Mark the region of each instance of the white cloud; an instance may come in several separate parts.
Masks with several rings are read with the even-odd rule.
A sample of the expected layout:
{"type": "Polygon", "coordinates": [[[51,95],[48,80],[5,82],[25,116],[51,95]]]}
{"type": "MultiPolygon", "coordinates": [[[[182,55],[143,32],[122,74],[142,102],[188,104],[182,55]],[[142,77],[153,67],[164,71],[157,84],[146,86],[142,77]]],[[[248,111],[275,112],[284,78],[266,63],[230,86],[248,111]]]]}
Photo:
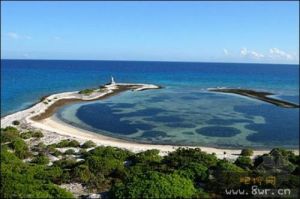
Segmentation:
{"type": "Polygon", "coordinates": [[[5,35],[11,39],[17,40],[20,39],[30,40],[31,38],[31,36],[25,35],[21,35],[15,32],[9,32],[5,34],[5,35]]]}
{"type": "Polygon", "coordinates": [[[290,54],[284,51],[277,48],[271,48],[269,51],[269,57],[273,59],[282,59],[289,60],[293,60],[294,57],[290,54]]]}
{"type": "Polygon", "coordinates": [[[229,51],[228,50],[224,48],[223,51],[225,55],[229,55],[229,51]]]}
{"type": "Polygon", "coordinates": [[[241,56],[250,58],[259,59],[263,58],[266,56],[262,54],[255,51],[251,51],[246,48],[242,48],[240,52],[241,56]]]}
{"type": "Polygon", "coordinates": [[[56,40],[61,40],[61,37],[57,36],[54,36],[53,39],[56,40]]]}
{"type": "Polygon", "coordinates": [[[23,38],[28,40],[32,39],[32,37],[27,35],[26,35],[24,36],[23,37],[23,38]]]}
{"type": "Polygon", "coordinates": [[[23,56],[25,58],[29,58],[31,56],[27,53],[24,53],[23,56]]]}
{"type": "Polygon", "coordinates": [[[9,32],[6,34],[9,38],[14,39],[19,39],[20,37],[17,33],[13,32],[9,32]]]}

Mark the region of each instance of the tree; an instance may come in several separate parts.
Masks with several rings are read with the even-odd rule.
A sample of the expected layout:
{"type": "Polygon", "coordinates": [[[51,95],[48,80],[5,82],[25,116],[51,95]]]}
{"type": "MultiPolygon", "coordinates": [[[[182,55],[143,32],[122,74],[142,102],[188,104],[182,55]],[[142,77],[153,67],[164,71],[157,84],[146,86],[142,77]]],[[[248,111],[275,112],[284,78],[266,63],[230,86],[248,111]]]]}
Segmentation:
{"type": "Polygon", "coordinates": [[[15,120],[11,123],[14,125],[19,125],[21,123],[17,120],[15,120]]]}
{"type": "Polygon", "coordinates": [[[85,148],[83,149],[95,147],[96,145],[93,141],[89,140],[87,141],[83,144],[82,144],[81,148],[85,148]]]}
{"type": "Polygon", "coordinates": [[[281,149],[273,149],[269,154],[265,154],[256,158],[255,157],[254,164],[255,170],[262,173],[271,173],[275,174],[282,173],[289,174],[293,172],[296,168],[298,166],[297,163],[297,156],[295,156],[289,152],[285,150],[281,149]],[[293,162],[296,160],[295,165],[293,162]],[[291,160],[292,162],[289,161],[291,160]]]}
{"type": "Polygon", "coordinates": [[[20,136],[19,133],[19,131],[14,127],[9,126],[4,129],[1,128],[1,143],[11,142],[20,136]]]}
{"type": "Polygon", "coordinates": [[[245,170],[226,160],[220,160],[216,166],[214,167],[212,171],[213,179],[208,183],[207,188],[214,191],[218,193],[219,192],[224,195],[224,190],[227,189],[239,188],[240,186],[240,178],[246,173],[245,170]]]}
{"type": "Polygon", "coordinates": [[[54,162],[53,161],[53,165],[57,166],[63,169],[71,169],[76,167],[77,163],[76,159],[74,158],[63,158],[61,159],[54,162]]]}
{"type": "Polygon", "coordinates": [[[96,156],[88,156],[86,159],[87,164],[90,170],[95,174],[101,173],[102,174],[105,176],[107,176],[111,174],[118,166],[123,166],[123,162],[119,160],[111,158],[96,156]]]}
{"type": "Polygon", "coordinates": [[[153,150],[149,150],[135,154],[131,157],[131,159],[133,162],[134,163],[144,163],[155,162],[159,162],[163,159],[162,158],[159,154],[159,150],[155,149],[151,149],[153,150]]]}
{"type": "Polygon", "coordinates": [[[2,150],[1,153],[1,197],[4,198],[74,198],[72,194],[60,188],[52,183],[45,175],[41,175],[45,168],[44,166],[39,165],[37,166],[22,162],[16,155],[6,150],[2,150]]]}
{"type": "Polygon", "coordinates": [[[58,143],[50,145],[57,148],[72,147],[80,147],[80,143],[78,141],[74,140],[62,140],[58,143]]]}
{"type": "Polygon", "coordinates": [[[32,137],[39,138],[43,137],[44,136],[42,132],[40,131],[34,131],[36,132],[32,132],[32,137]]]}
{"type": "Polygon", "coordinates": [[[94,149],[89,151],[87,154],[87,156],[98,156],[110,158],[115,159],[122,161],[125,161],[129,156],[133,155],[133,153],[127,150],[121,149],[120,148],[107,146],[108,147],[103,146],[99,146],[94,149]]]}
{"type": "Polygon", "coordinates": [[[69,155],[75,154],[75,153],[74,149],[69,149],[67,150],[66,150],[64,154],[69,155]]]}
{"type": "Polygon", "coordinates": [[[190,164],[183,167],[176,171],[178,174],[192,180],[195,182],[199,182],[199,181],[203,182],[208,180],[208,168],[203,165],[204,164],[196,163],[190,163],[190,164]]]}
{"type": "Polygon", "coordinates": [[[78,92],[80,93],[78,94],[89,95],[93,93],[95,89],[85,89],[78,92]]]}
{"type": "Polygon", "coordinates": [[[111,191],[112,198],[192,198],[196,194],[196,190],[191,180],[183,177],[176,174],[164,174],[157,172],[150,171],[144,174],[142,174],[131,176],[123,183],[119,183],[115,184],[111,191]]]}
{"type": "Polygon", "coordinates": [[[79,165],[79,166],[75,168],[74,173],[75,178],[80,182],[83,183],[87,183],[91,178],[93,174],[90,171],[88,166],[86,165],[79,165]]]}
{"type": "Polygon", "coordinates": [[[49,159],[46,155],[42,154],[40,154],[36,156],[32,159],[32,161],[30,162],[38,164],[47,165],[49,163],[49,159]]]}
{"type": "Polygon", "coordinates": [[[192,162],[199,163],[203,164],[204,166],[208,167],[216,165],[218,160],[216,156],[211,154],[207,154],[206,152],[202,152],[200,148],[191,149],[193,148],[178,148],[177,150],[168,154],[162,161],[162,162],[167,164],[169,167],[176,168],[180,168],[192,162]]]}
{"type": "Polygon", "coordinates": [[[22,139],[28,139],[32,137],[32,135],[30,131],[26,131],[28,132],[21,133],[20,136],[22,139]]]}
{"type": "Polygon", "coordinates": [[[240,156],[236,159],[235,163],[236,165],[242,168],[247,169],[251,169],[253,165],[252,160],[247,156],[240,156]]]}
{"type": "Polygon", "coordinates": [[[80,147],[80,143],[79,142],[75,140],[71,140],[68,145],[68,147],[80,147]]]}
{"type": "Polygon", "coordinates": [[[16,139],[12,141],[11,146],[12,144],[12,149],[14,149],[16,156],[22,159],[29,157],[31,155],[28,148],[27,144],[20,138],[16,138],[16,139]]]}
{"type": "Polygon", "coordinates": [[[126,150],[114,147],[108,147],[100,146],[88,152],[87,151],[84,155],[86,162],[86,163],[89,167],[90,170],[96,175],[100,173],[106,176],[110,175],[117,167],[124,167],[124,163],[127,158],[132,155],[132,153],[126,150]]]}
{"type": "Polygon", "coordinates": [[[244,149],[241,151],[241,155],[244,156],[252,156],[253,154],[253,150],[251,149],[244,149]]]}

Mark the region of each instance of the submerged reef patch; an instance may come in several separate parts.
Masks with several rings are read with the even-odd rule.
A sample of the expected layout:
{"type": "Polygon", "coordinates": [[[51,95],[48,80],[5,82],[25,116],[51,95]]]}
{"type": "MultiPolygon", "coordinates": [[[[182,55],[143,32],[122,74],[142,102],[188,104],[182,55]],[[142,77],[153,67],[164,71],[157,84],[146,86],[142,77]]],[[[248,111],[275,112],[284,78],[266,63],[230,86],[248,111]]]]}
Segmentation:
{"type": "Polygon", "coordinates": [[[122,114],[118,114],[114,113],[110,107],[103,103],[97,103],[93,104],[90,104],[81,106],[78,110],[77,109],[76,115],[80,120],[89,125],[100,130],[108,131],[108,132],[126,135],[133,134],[139,131],[138,130],[138,129],[147,130],[151,129],[153,127],[151,125],[143,123],[135,124],[131,124],[131,122],[127,120],[121,120],[122,116],[122,114]]]}
{"type": "Polygon", "coordinates": [[[173,123],[168,123],[165,125],[169,127],[180,128],[194,128],[197,126],[191,123],[187,123],[175,122],[173,123]]]}
{"type": "Polygon", "coordinates": [[[158,116],[154,117],[148,118],[143,119],[147,121],[159,122],[166,123],[181,122],[185,119],[182,118],[177,116],[158,116]]]}
{"type": "Polygon", "coordinates": [[[227,126],[228,125],[232,125],[236,123],[252,123],[252,121],[251,120],[243,119],[227,119],[213,118],[215,119],[211,119],[206,122],[207,124],[218,125],[223,125],[227,126]]]}
{"type": "Polygon", "coordinates": [[[162,131],[145,131],[141,136],[141,137],[146,138],[152,138],[167,137],[171,137],[167,135],[168,134],[162,131]]]}
{"type": "Polygon", "coordinates": [[[196,129],[196,132],[199,134],[212,137],[231,137],[236,135],[242,132],[238,129],[231,127],[225,127],[215,126],[211,126],[209,127],[205,127],[198,129],[196,129]]]}
{"type": "Polygon", "coordinates": [[[281,143],[283,139],[285,143],[294,144],[298,144],[299,134],[299,109],[284,109],[280,107],[275,107],[271,105],[267,104],[263,104],[258,106],[249,105],[245,105],[235,106],[234,109],[235,111],[243,113],[250,117],[256,116],[260,116],[265,119],[265,123],[261,124],[252,123],[245,126],[246,128],[257,132],[248,136],[247,139],[250,141],[255,142],[270,143],[272,142],[281,143]]]}

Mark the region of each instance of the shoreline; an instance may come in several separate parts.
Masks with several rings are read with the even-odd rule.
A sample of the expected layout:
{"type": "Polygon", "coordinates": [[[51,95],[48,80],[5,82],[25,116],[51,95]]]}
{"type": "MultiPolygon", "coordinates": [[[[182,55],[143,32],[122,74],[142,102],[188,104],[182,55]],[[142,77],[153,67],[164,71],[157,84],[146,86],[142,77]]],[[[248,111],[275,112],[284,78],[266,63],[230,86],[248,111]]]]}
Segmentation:
{"type": "MultiPolygon", "coordinates": [[[[49,131],[56,131],[57,134],[68,136],[81,142],[88,141],[86,140],[91,140],[97,144],[104,146],[109,146],[121,148],[129,150],[135,153],[151,149],[156,149],[160,150],[160,155],[165,155],[169,152],[173,151],[181,147],[196,148],[200,148],[201,150],[211,154],[211,153],[215,153],[218,158],[222,158],[235,159],[240,153],[242,149],[232,149],[220,148],[201,146],[182,146],[178,145],[158,144],[154,144],[142,143],[126,140],[108,136],[90,131],[85,129],[79,128],[72,125],[64,122],[53,116],[43,120],[33,125],[37,128],[45,129],[49,131]],[[70,133],[76,131],[76,133],[70,133]]],[[[253,156],[262,155],[271,151],[267,149],[253,149],[253,156]]],[[[292,149],[291,150],[297,153],[298,150],[292,149]]]]}
{"type": "MultiPolygon", "coordinates": [[[[113,92],[108,92],[104,95],[101,95],[97,97],[95,97],[91,99],[81,99],[77,98],[67,99],[59,99],[48,107],[45,111],[46,112],[41,113],[40,115],[34,116],[30,119],[37,121],[45,119],[52,116],[56,111],[59,108],[65,105],[74,103],[79,102],[90,101],[94,101],[107,98],[118,94],[125,91],[132,89],[132,86],[130,85],[123,85],[121,86],[123,87],[114,89],[113,92]]],[[[44,98],[47,99],[47,98],[48,97],[44,98]]]]}
{"type": "MultiPolygon", "coordinates": [[[[160,154],[164,155],[181,147],[198,148],[208,153],[215,153],[218,158],[236,159],[241,152],[241,149],[220,148],[201,146],[170,145],[166,144],[161,144],[141,143],[108,136],[73,126],[73,125],[64,122],[52,116],[58,108],[64,105],[76,102],[85,101],[93,101],[103,99],[129,90],[136,91],[141,91],[151,89],[158,89],[162,87],[150,84],[135,84],[117,83],[119,84],[111,83],[113,84],[108,84],[96,90],[91,94],[87,96],[79,93],[78,91],[72,92],[67,92],[50,95],[45,97],[39,102],[29,108],[6,116],[1,119],[1,127],[12,126],[13,121],[18,120],[21,124],[15,127],[21,130],[40,130],[46,136],[41,140],[48,145],[63,139],[73,139],[82,143],[90,139],[98,145],[116,147],[126,149],[135,152],[139,152],[151,149],[156,149],[160,150],[160,154]]],[[[253,148],[254,153],[252,157],[271,152],[267,149],[257,149],[253,148]]],[[[288,149],[297,154],[299,154],[299,149],[288,149]]],[[[252,147],[244,147],[248,149],[252,147]]]]}
{"type": "Polygon", "coordinates": [[[212,88],[207,90],[209,91],[221,93],[226,93],[238,95],[246,97],[250,99],[254,99],[266,102],[283,108],[298,108],[300,107],[299,104],[280,99],[269,97],[267,96],[274,95],[273,93],[267,92],[256,91],[247,89],[241,89],[229,88],[225,88],[221,87],[223,88],[212,88]]]}

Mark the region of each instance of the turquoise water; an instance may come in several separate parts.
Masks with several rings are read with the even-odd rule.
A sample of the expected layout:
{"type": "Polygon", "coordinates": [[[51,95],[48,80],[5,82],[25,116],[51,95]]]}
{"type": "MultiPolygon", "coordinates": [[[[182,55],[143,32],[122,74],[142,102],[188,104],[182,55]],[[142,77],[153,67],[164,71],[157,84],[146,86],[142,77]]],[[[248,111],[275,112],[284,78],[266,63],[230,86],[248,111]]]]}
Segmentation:
{"type": "Polygon", "coordinates": [[[299,66],[295,65],[238,64],[212,63],[146,62],[80,61],[24,61],[2,60],[2,69],[1,112],[2,116],[29,106],[44,95],[64,91],[78,90],[89,87],[96,87],[109,81],[109,77],[113,75],[118,82],[126,82],[151,83],[161,85],[165,88],[158,90],[149,90],[141,92],[126,92],[108,99],[93,102],[72,104],[61,108],[56,116],[62,120],[77,126],[115,137],[149,143],[188,145],[200,145],[222,147],[239,147],[252,146],[264,148],[281,147],[297,147],[299,138],[299,109],[290,109],[282,108],[263,102],[233,95],[209,92],[206,88],[221,86],[239,88],[237,87],[268,91],[276,94],[275,98],[280,98],[299,103],[299,66]]]}

